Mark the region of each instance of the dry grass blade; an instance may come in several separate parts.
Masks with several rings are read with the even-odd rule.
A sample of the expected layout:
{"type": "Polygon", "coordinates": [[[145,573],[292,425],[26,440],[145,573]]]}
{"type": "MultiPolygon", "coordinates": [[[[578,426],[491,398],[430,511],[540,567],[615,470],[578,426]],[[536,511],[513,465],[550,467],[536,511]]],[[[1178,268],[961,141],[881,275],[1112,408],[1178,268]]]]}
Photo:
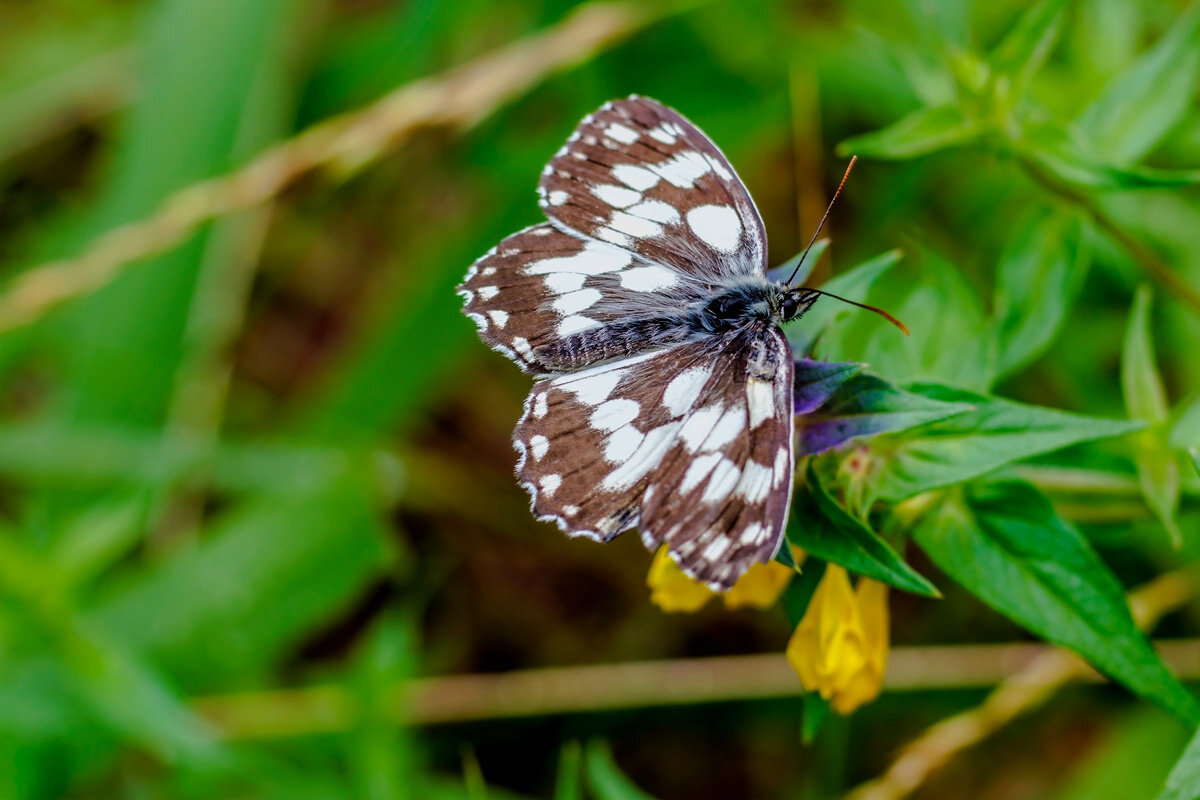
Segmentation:
{"type": "MultiPolygon", "coordinates": [[[[380,700],[396,723],[423,725],[658,706],[795,696],[802,692],[797,677],[780,653],[536,669],[506,673],[423,678],[393,685],[380,700]]],[[[886,690],[901,691],[990,686],[1002,681],[982,706],[939,723],[906,748],[884,776],[857,789],[852,800],[895,800],[906,796],[955,754],[982,740],[1021,713],[1033,709],[1069,681],[1103,681],[1102,677],[1072,654],[1043,645],[1029,644],[899,647],[890,654],[886,690]]],[[[345,687],[332,685],[205,697],[192,700],[193,707],[224,737],[236,740],[301,736],[348,729],[358,717],[355,696],[345,687]]],[[[1145,628],[1195,595],[1195,575],[1178,571],[1163,576],[1129,595],[1136,621],[1145,628]]],[[[1178,640],[1160,645],[1163,658],[1184,677],[1194,678],[1200,640],[1178,640]]]]}
{"type": "Polygon", "coordinates": [[[153,215],[113,230],[97,238],[77,257],[36,267],[13,280],[7,292],[0,298],[0,332],[30,323],[54,307],[109,283],[128,264],[165,251],[183,240],[201,224],[234,211],[251,208],[274,197],[303,174],[322,166],[355,167],[372,160],[419,129],[432,126],[469,128],[506,101],[529,88],[549,74],[584,61],[648,23],[653,18],[626,3],[592,3],[580,7],[556,26],[444,74],[407,84],[369,106],[312,127],[293,138],[271,148],[234,173],[194,184],[170,196],[153,215]]]}

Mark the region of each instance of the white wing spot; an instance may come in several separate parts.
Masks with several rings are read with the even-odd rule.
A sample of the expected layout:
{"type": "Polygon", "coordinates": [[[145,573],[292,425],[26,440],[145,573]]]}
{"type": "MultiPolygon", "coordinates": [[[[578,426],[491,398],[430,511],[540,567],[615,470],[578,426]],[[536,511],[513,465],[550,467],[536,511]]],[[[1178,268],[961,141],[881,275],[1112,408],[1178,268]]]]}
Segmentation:
{"type": "Polygon", "coordinates": [[[702,552],[701,557],[704,561],[713,562],[719,560],[724,554],[729,547],[730,541],[727,537],[718,533],[716,538],[708,544],[702,552]]]}
{"type": "Polygon", "coordinates": [[[565,272],[547,274],[544,278],[544,283],[547,289],[556,294],[566,294],[581,289],[588,276],[580,273],[565,272]]]}
{"type": "Polygon", "coordinates": [[[659,236],[664,232],[660,224],[651,220],[621,211],[615,211],[608,224],[612,229],[636,238],[645,238],[659,236]]]}
{"type": "Polygon", "coordinates": [[[559,297],[553,302],[552,307],[555,311],[563,315],[570,315],[589,308],[603,296],[599,290],[589,288],[570,292],[559,297]]]}
{"type": "Polygon", "coordinates": [[[642,292],[656,291],[674,286],[677,281],[675,273],[671,270],[660,265],[652,265],[648,266],[632,268],[619,272],[621,287],[642,292]]]}
{"type": "Polygon", "coordinates": [[[623,144],[630,145],[637,141],[640,137],[638,133],[632,129],[619,123],[612,123],[604,130],[604,135],[623,144]]]}
{"type": "Polygon", "coordinates": [[[703,443],[703,450],[708,452],[717,451],[731,442],[743,431],[745,425],[743,412],[739,406],[726,411],[712,428],[711,432],[703,443]]]}
{"type": "Polygon", "coordinates": [[[701,499],[705,502],[713,502],[727,498],[736,485],[741,473],[735,463],[723,457],[720,462],[715,466],[704,493],[701,499]]]}
{"type": "Polygon", "coordinates": [[[486,317],[480,314],[474,313],[467,313],[467,315],[477,326],[480,331],[486,330],[488,327],[488,321],[486,317]]]}
{"type": "Polygon", "coordinates": [[[529,441],[529,448],[535,460],[541,460],[546,454],[548,450],[549,441],[546,436],[538,435],[533,435],[529,441]]]}
{"type": "Polygon", "coordinates": [[[690,150],[681,152],[661,163],[650,167],[655,173],[675,186],[682,188],[693,188],[696,180],[711,171],[712,167],[708,160],[699,152],[690,150]]]}
{"type": "Polygon", "coordinates": [[[591,190],[594,195],[606,204],[619,208],[626,208],[642,200],[642,194],[629,188],[607,184],[594,185],[591,190]]]}
{"type": "Polygon", "coordinates": [[[564,337],[581,331],[600,326],[600,324],[597,320],[581,315],[575,314],[563,318],[559,323],[555,331],[559,337],[564,337]]]}
{"type": "Polygon", "coordinates": [[[489,277],[495,274],[497,270],[495,267],[485,267],[480,274],[485,277],[489,277]]]}
{"type": "Polygon", "coordinates": [[[706,454],[692,460],[679,486],[679,494],[686,494],[700,484],[704,479],[723,458],[720,454],[706,454]]]}
{"type": "Polygon", "coordinates": [[[480,288],[477,290],[479,297],[483,300],[489,300],[497,296],[499,292],[498,286],[485,286],[480,288]]]}
{"type": "Polygon", "coordinates": [[[558,474],[549,474],[541,477],[538,481],[538,485],[547,497],[551,497],[562,483],[562,476],[558,474]]]}
{"type": "Polygon", "coordinates": [[[605,241],[623,248],[629,247],[633,242],[633,238],[626,234],[620,232],[608,227],[601,227],[596,230],[594,235],[605,241]]]}
{"type": "Polygon", "coordinates": [[[646,436],[633,425],[625,425],[612,433],[608,438],[605,444],[604,456],[606,460],[612,463],[623,463],[633,455],[646,436]]]}
{"type": "Polygon", "coordinates": [[[640,411],[640,406],[636,401],[625,398],[615,398],[604,402],[597,407],[590,418],[589,423],[593,428],[608,432],[616,431],[636,419],[640,411]]]}
{"type": "Polygon", "coordinates": [[[533,418],[541,419],[548,413],[548,400],[546,391],[535,395],[532,410],[533,418]]]}
{"type": "Polygon", "coordinates": [[[637,448],[626,461],[610,472],[603,480],[600,488],[604,491],[622,491],[630,488],[660,464],[664,453],[672,441],[678,425],[674,423],[668,423],[647,432],[637,448]]]}
{"type": "Polygon", "coordinates": [[[569,195],[566,191],[560,190],[555,190],[550,192],[547,198],[548,203],[553,206],[560,206],[566,203],[569,199],[569,195]]]}
{"type": "Polygon", "coordinates": [[[667,386],[663,394],[662,400],[663,404],[671,413],[675,417],[680,417],[690,410],[699,398],[701,391],[711,375],[711,367],[694,367],[686,370],[674,377],[667,386]]]}
{"type": "Polygon", "coordinates": [[[741,536],[744,541],[751,545],[759,545],[765,543],[769,535],[770,529],[761,523],[755,522],[745,528],[741,536]]]}
{"type": "Polygon", "coordinates": [[[694,412],[687,417],[680,430],[680,437],[688,451],[693,453],[699,450],[702,444],[711,433],[723,411],[719,405],[713,405],[694,412]]]}
{"type": "Polygon", "coordinates": [[[488,316],[498,328],[505,328],[509,315],[506,311],[500,310],[490,310],[486,312],[488,316]]]}
{"type": "Polygon", "coordinates": [[[633,258],[632,253],[601,242],[589,241],[579,253],[571,256],[551,258],[533,262],[524,269],[526,275],[548,274],[566,272],[594,275],[617,271],[631,265],[633,258]]]}
{"type": "Polygon", "coordinates": [[[785,448],[781,448],[777,453],[774,461],[773,480],[774,485],[778,486],[784,479],[787,473],[788,461],[788,452],[785,448]]]}
{"type": "Polygon", "coordinates": [[[742,476],[736,487],[736,492],[751,503],[761,502],[767,497],[772,486],[773,477],[772,468],[750,460],[743,469],[742,476]]]}
{"type": "Polygon", "coordinates": [[[713,248],[724,253],[735,253],[742,237],[742,223],[736,211],[729,206],[715,205],[703,205],[687,211],[687,221],[689,226],[698,237],[713,248]]]}
{"type": "Polygon", "coordinates": [[[754,428],[774,416],[774,407],[773,388],[771,383],[755,378],[749,378],[746,389],[750,428],[754,428]]]}
{"type": "Polygon", "coordinates": [[[673,224],[680,222],[679,211],[673,206],[665,202],[657,200],[647,200],[627,209],[630,214],[662,223],[673,224]]]}
{"type": "Polygon", "coordinates": [[[664,144],[673,145],[676,140],[676,136],[663,124],[649,131],[649,136],[654,139],[664,144]]]}
{"type": "Polygon", "coordinates": [[[512,342],[512,346],[518,353],[526,358],[532,357],[532,350],[527,339],[523,337],[513,337],[512,342]]]}
{"type": "Polygon", "coordinates": [[[577,505],[569,504],[562,506],[564,516],[572,517],[578,514],[580,509],[577,505]]]}
{"type": "Polygon", "coordinates": [[[613,167],[612,172],[615,178],[631,188],[643,192],[659,184],[660,176],[645,168],[630,164],[618,164],[613,167]]]}

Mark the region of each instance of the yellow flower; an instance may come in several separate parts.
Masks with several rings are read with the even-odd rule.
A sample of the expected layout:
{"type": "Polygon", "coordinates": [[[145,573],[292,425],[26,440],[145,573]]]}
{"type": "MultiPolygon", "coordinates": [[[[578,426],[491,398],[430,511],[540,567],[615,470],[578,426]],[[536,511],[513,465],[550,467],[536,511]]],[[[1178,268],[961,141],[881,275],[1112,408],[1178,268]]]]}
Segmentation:
{"type": "Polygon", "coordinates": [[[667,547],[663,545],[656,553],[647,577],[647,584],[651,591],[651,601],[666,612],[694,612],[699,610],[716,594],[705,585],[687,576],[669,556],[667,547]]]}
{"type": "MultiPolygon", "coordinates": [[[[664,545],[657,551],[647,577],[647,584],[651,590],[651,601],[667,612],[695,612],[704,606],[716,593],[703,584],[687,576],[668,555],[667,549],[664,545]]],[[[722,597],[727,608],[734,609],[746,607],[767,608],[775,603],[793,575],[795,570],[773,561],[753,565],[722,597]]]]}
{"type": "Polygon", "coordinates": [[[749,607],[761,609],[769,608],[775,604],[795,573],[794,569],[773,560],[766,563],[755,563],[747,571],[722,597],[727,608],[734,609],[749,607]]]}
{"type": "Polygon", "coordinates": [[[887,586],[869,579],[860,579],[857,591],[853,591],[846,571],[837,565],[829,564],[811,600],[808,609],[787,646],[787,657],[807,691],[818,691],[840,714],[847,714],[878,696],[881,689],[887,660],[888,632],[887,586]]]}

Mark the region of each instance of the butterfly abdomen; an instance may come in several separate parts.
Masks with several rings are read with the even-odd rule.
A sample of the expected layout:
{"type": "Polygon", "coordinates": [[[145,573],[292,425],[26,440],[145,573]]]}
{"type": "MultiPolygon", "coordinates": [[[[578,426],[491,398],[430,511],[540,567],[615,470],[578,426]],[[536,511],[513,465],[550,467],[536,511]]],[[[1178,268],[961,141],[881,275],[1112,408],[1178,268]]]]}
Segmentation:
{"type": "Polygon", "coordinates": [[[546,372],[556,373],[573,371],[615,358],[626,357],[670,344],[682,342],[689,338],[689,327],[682,318],[655,317],[616,322],[605,326],[590,328],[534,348],[533,357],[546,372]]]}

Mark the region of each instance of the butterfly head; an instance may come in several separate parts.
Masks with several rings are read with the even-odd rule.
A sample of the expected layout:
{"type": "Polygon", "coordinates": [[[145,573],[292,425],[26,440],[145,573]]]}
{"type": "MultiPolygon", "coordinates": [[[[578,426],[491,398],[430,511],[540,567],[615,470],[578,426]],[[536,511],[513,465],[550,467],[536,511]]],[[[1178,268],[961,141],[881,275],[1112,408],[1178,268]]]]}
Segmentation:
{"type": "Polygon", "coordinates": [[[778,315],[780,322],[785,323],[800,317],[809,310],[819,296],[818,292],[802,287],[783,287],[778,295],[779,301],[778,315]]]}

